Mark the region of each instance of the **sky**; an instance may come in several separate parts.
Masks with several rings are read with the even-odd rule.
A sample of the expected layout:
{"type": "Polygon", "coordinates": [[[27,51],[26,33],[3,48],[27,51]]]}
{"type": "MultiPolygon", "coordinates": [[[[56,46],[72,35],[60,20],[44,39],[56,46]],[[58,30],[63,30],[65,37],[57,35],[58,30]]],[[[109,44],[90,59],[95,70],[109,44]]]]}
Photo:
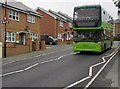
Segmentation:
{"type": "Polygon", "coordinates": [[[37,7],[40,7],[46,10],[50,10],[49,9],[53,10],[57,12],[60,11],[72,17],[73,17],[73,10],[75,6],[88,5],[92,5],[99,4],[112,16],[114,20],[118,18],[117,13],[118,8],[116,7],[115,6],[113,0],[17,0],[15,1],[21,2],[31,8],[35,10],[37,7]]]}

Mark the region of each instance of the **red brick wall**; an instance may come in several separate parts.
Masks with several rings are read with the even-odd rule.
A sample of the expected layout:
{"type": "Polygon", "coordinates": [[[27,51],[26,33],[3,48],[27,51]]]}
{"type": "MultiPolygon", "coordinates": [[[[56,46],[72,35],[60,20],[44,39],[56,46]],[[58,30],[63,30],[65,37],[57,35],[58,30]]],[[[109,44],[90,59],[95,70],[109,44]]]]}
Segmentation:
{"type": "MultiPolygon", "coordinates": [[[[19,21],[12,20],[8,18],[9,22],[7,25],[7,29],[6,30],[10,32],[16,32],[16,37],[16,41],[19,41],[19,34],[17,34],[17,32],[23,31],[27,31],[25,30],[26,26],[28,26],[31,32],[39,34],[38,35],[38,40],[36,41],[40,41],[40,19],[42,18],[38,17],[35,17],[35,23],[31,23],[27,22],[27,14],[26,14],[19,12],[20,17],[19,20],[19,21]]],[[[31,50],[31,46],[33,46],[29,44],[31,44],[31,41],[29,41],[33,39],[30,38],[30,34],[28,33],[26,34],[25,35],[25,44],[23,45],[16,44],[15,42],[7,42],[7,56],[10,56],[23,53],[30,52],[31,50]]],[[[5,43],[4,42],[4,24],[2,24],[2,43],[5,43]]],[[[5,11],[3,7],[2,9],[2,13],[3,11],[2,18],[4,17],[4,11],[5,11]]],[[[8,16],[9,14],[9,9],[7,9],[7,17],[10,17],[8,16]]],[[[35,48],[38,50],[38,47],[35,48]]],[[[3,44],[3,48],[4,48],[4,44],[3,44]]],[[[39,46],[38,43],[37,45],[39,46]]]]}
{"type": "Polygon", "coordinates": [[[48,34],[52,35],[52,36],[57,38],[59,32],[60,33],[64,33],[65,31],[65,29],[70,29],[69,24],[69,22],[64,22],[64,26],[63,27],[59,26],[60,21],[55,19],[51,16],[44,12],[40,10],[38,10],[36,11],[43,15],[43,17],[41,19],[41,25],[40,23],[41,29],[41,34],[48,34]]]}
{"type": "Polygon", "coordinates": [[[115,35],[118,36],[116,35],[120,34],[120,23],[115,23],[115,35]]]}
{"type": "MultiPolygon", "coordinates": [[[[15,45],[15,47],[7,47],[7,51],[6,49],[7,56],[11,56],[25,53],[29,52],[29,46],[27,45],[22,46],[24,45],[15,45]]],[[[4,51],[4,48],[3,49],[4,51]]],[[[4,54],[3,53],[3,55],[4,55],[4,54]]]]}
{"type": "Polygon", "coordinates": [[[40,23],[41,29],[41,34],[49,34],[53,36],[54,37],[56,37],[56,20],[51,16],[40,10],[38,10],[36,11],[43,15],[43,17],[41,19],[41,25],[40,23]]]}
{"type": "Polygon", "coordinates": [[[65,29],[69,30],[70,29],[69,24],[69,22],[64,22],[64,27],[59,26],[59,22],[61,21],[58,21],[58,32],[62,32],[61,33],[65,32],[65,29]]]}

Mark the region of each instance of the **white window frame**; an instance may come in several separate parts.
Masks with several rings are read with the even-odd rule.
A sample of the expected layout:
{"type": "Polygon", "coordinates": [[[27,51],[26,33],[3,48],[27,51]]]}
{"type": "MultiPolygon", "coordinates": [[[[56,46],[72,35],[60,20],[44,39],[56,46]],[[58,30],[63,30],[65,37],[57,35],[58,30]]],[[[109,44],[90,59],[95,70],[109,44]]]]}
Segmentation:
{"type": "Polygon", "coordinates": [[[6,32],[6,42],[15,42],[16,40],[16,33],[14,32],[6,32]]]}
{"type": "Polygon", "coordinates": [[[59,24],[59,26],[64,27],[64,22],[60,21],[59,24]]]}
{"type": "Polygon", "coordinates": [[[19,21],[20,15],[19,17],[19,12],[13,10],[9,10],[9,19],[19,21]]]}
{"type": "Polygon", "coordinates": [[[38,34],[36,33],[31,33],[31,37],[32,41],[39,39],[38,38],[38,34]]]}
{"type": "Polygon", "coordinates": [[[69,23],[69,27],[73,28],[72,27],[72,23],[69,23]]]}
{"type": "Polygon", "coordinates": [[[29,15],[27,15],[27,21],[33,23],[35,23],[35,16],[29,15]]]}
{"type": "Polygon", "coordinates": [[[62,39],[62,34],[60,33],[58,33],[58,39],[62,39]]]}

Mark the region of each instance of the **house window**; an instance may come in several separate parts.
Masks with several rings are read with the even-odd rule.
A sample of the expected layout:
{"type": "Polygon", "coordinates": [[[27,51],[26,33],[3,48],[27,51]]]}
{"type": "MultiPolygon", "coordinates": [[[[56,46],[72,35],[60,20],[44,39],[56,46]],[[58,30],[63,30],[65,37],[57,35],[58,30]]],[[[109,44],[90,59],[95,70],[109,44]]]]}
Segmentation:
{"type": "Polygon", "coordinates": [[[7,32],[6,35],[6,42],[15,42],[16,38],[16,36],[15,32],[7,32]]]}
{"type": "Polygon", "coordinates": [[[38,34],[36,33],[31,33],[31,37],[32,41],[39,39],[38,38],[38,34]]]}
{"type": "Polygon", "coordinates": [[[65,24],[61,21],[60,20],[59,26],[63,27],[64,25],[65,24]]]}
{"type": "Polygon", "coordinates": [[[60,33],[58,33],[58,39],[62,39],[62,34],[60,33]]]}
{"type": "Polygon", "coordinates": [[[73,28],[72,27],[72,23],[69,23],[69,27],[73,28]]]}
{"type": "Polygon", "coordinates": [[[19,12],[11,10],[9,12],[9,19],[10,19],[14,20],[19,21],[19,12]]]}
{"type": "Polygon", "coordinates": [[[29,15],[27,17],[27,21],[33,23],[35,23],[35,16],[29,15]]]}

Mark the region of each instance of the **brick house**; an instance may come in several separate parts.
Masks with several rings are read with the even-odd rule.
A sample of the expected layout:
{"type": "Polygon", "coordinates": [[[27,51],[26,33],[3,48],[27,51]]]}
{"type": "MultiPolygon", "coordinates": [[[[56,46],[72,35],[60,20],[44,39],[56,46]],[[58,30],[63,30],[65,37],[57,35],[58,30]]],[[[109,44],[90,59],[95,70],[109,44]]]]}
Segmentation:
{"type": "Polygon", "coordinates": [[[41,34],[48,34],[54,36],[52,37],[57,37],[57,32],[56,34],[57,30],[57,26],[56,28],[57,22],[58,20],[56,16],[52,14],[48,11],[42,8],[38,7],[36,10],[37,12],[42,14],[43,16],[43,18],[41,18],[41,25],[40,23],[41,31],[40,30],[41,34]]]}
{"type": "Polygon", "coordinates": [[[59,38],[57,39],[62,40],[63,39],[63,35],[66,31],[64,30],[68,29],[68,30],[73,27],[69,25],[71,23],[67,21],[66,17],[63,16],[54,11],[50,10],[48,11],[42,8],[39,7],[35,10],[38,12],[42,14],[43,16],[43,18],[41,18],[41,27],[42,31],[41,29],[41,34],[49,34],[56,38],[59,38]]]}
{"type": "Polygon", "coordinates": [[[59,18],[62,20],[58,21],[57,29],[58,33],[57,31],[58,35],[58,39],[62,39],[60,40],[65,41],[70,40],[70,36],[71,36],[70,32],[72,27],[72,21],[68,20],[69,17],[67,16],[65,16],[61,14],[58,12],[52,11],[54,10],[49,10],[49,12],[55,15],[55,17],[56,15],[58,19],[59,18]],[[67,19],[67,17],[68,17],[68,18],[67,19]]]}
{"type": "Polygon", "coordinates": [[[73,36],[73,30],[72,29],[73,25],[72,22],[73,24],[73,19],[69,16],[66,14],[59,11],[58,14],[59,14],[65,17],[67,22],[66,23],[65,25],[67,29],[68,28],[67,32],[68,34],[68,40],[72,40],[73,36]]]}
{"type": "Polygon", "coordinates": [[[115,27],[114,32],[114,36],[116,36],[120,37],[120,19],[118,19],[114,21],[114,29],[115,27]]]}
{"type": "MultiPolygon", "coordinates": [[[[6,36],[6,44],[7,48],[6,51],[7,51],[6,55],[9,56],[15,55],[28,52],[35,51],[40,49],[40,22],[42,15],[39,13],[38,13],[25,5],[19,2],[12,0],[13,1],[8,0],[7,5],[7,11],[6,9],[7,16],[6,16],[9,22],[7,25],[6,30],[7,31],[6,36]]],[[[0,11],[1,11],[0,15],[2,19],[0,21],[1,26],[0,27],[1,35],[1,39],[0,39],[2,43],[3,50],[4,52],[4,32],[5,26],[6,25],[2,24],[3,19],[5,15],[5,0],[1,1],[0,2],[0,7],[1,5],[0,11]]]]}

